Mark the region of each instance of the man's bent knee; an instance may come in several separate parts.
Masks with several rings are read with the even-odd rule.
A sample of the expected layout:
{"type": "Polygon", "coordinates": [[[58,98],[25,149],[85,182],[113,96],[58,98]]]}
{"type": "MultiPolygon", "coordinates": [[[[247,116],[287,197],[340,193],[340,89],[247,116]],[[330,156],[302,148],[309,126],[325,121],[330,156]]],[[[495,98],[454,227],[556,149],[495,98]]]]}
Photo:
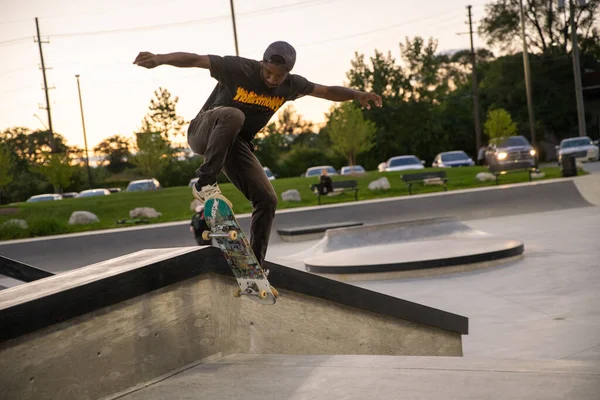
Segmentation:
{"type": "Polygon", "coordinates": [[[255,202],[254,207],[257,208],[269,209],[273,211],[273,212],[277,209],[278,200],[277,196],[274,192],[263,195],[259,200],[255,202]]]}
{"type": "Polygon", "coordinates": [[[219,123],[226,124],[230,126],[234,126],[238,128],[238,130],[242,128],[245,120],[245,116],[243,112],[238,109],[230,107],[224,107],[219,110],[219,123]]]}

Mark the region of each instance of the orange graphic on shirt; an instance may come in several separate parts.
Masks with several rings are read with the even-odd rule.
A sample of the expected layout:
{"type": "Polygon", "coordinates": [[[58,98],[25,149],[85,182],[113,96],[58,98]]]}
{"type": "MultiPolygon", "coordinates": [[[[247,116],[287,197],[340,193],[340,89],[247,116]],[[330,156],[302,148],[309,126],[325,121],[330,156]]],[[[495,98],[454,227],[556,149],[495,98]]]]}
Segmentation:
{"type": "Polygon", "coordinates": [[[276,96],[272,96],[260,95],[256,93],[248,91],[238,86],[237,90],[236,95],[232,100],[247,104],[254,104],[270,108],[274,111],[276,111],[282,106],[285,101],[283,97],[276,96]]]}

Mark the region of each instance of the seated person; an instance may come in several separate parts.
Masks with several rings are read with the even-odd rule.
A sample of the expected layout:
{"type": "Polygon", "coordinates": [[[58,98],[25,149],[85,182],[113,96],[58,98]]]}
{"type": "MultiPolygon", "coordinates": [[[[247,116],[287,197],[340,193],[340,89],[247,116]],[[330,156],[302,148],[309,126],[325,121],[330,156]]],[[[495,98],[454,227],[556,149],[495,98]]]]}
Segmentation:
{"type": "Polygon", "coordinates": [[[332,184],[332,180],[328,175],[327,169],[323,169],[321,172],[319,187],[319,194],[324,195],[328,194],[332,192],[333,192],[332,184]]]}

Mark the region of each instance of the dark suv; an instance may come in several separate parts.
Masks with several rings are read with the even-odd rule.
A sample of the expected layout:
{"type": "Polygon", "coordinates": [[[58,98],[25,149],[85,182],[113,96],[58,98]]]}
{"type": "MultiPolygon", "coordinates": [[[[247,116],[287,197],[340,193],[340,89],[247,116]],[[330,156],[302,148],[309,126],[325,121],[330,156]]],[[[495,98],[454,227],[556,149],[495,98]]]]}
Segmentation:
{"type": "Polygon", "coordinates": [[[508,171],[512,170],[537,168],[537,153],[525,137],[521,136],[510,136],[512,137],[496,138],[491,140],[485,152],[485,157],[486,163],[491,171],[508,171]]]}

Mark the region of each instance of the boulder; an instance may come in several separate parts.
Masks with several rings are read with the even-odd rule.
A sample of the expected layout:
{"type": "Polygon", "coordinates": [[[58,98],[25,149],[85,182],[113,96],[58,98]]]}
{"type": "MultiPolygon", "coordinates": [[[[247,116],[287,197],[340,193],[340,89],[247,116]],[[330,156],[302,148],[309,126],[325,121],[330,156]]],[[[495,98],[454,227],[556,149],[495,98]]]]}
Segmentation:
{"type": "Polygon", "coordinates": [[[371,182],[370,182],[368,186],[368,189],[372,191],[379,190],[387,190],[391,188],[391,186],[387,177],[383,177],[379,179],[371,182]]]}
{"type": "Polygon", "coordinates": [[[6,221],[0,226],[5,227],[13,227],[11,226],[17,227],[24,230],[28,229],[28,226],[26,221],[22,219],[11,219],[6,221]]]}
{"type": "Polygon", "coordinates": [[[158,213],[154,208],[143,207],[139,208],[136,208],[132,210],[129,211],[129,214],[130,218],[156,218],[161,216],[162,215],[159,211],[158,213]]]}
{"type": "Polygon", "coordinates": [[[297,202],[301,201],[301,196],[298,190],[294,189],[290,189],[282,193],[282,200],[285,201],[297,201],[297,202]]]}
{"type": "Polygon", "coordinates": [[[82,224],[82,225],[87,224],[93,223],[100,222],[97,216],[91,212],[85,211],[76,211],[71,214],[69,221],[69,225],[82,224]]]}

